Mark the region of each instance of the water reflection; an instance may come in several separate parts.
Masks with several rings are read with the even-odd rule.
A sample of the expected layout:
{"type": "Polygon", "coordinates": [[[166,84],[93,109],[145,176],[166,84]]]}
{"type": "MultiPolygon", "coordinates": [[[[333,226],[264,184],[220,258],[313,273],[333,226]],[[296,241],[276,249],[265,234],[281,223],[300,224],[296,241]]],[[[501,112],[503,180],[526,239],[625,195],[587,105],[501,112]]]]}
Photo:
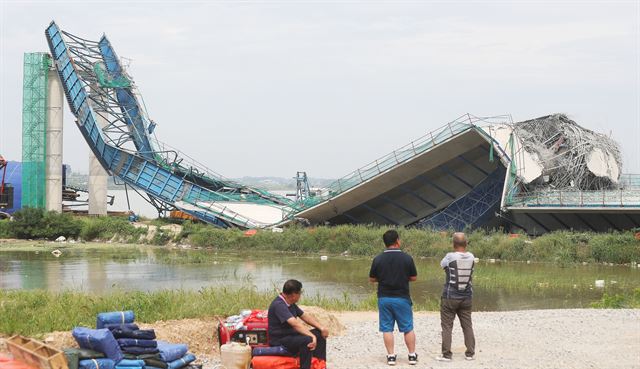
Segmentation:
{"type": "MultiPolygon", "coordinates": [[[[47,252],[0,252],[0,289],[45,289],[53,291],[72,289],[101,294],[111,289],[152,291],[162,289],[198,289],[210,286],[222,286],[235,287],[251,285],[262,291],[277,291],[285,280],[293,278],[303,281],[307,295],[319,294],[339,298],[346,296],[356,300],[371,296],[376,288],[367,282],[370,258],[330,257],[328,261],[322,261],[316,256],[300,256],[262,252],[249,254],[227,253],[204,250],[169,250],[162,248],[143,247],[139,249],[102,249],[98,250],[64,249],[61,257],[57,258],[47,252]]],[[[515,263],[489,264],[481,262],[476,268],[474,308],[478,310],[504,310],[550,308],[571,308],[588,307],[591,302],[601,298],[603,291],[592,287],[594,279],[607,279],[609,293],[629,291],[640,287],[639,270],[626,267],[580,266],[561,268],[552,265],[515,263]],[[610,281],[618,282],[611,287],[610,281]]],[[[444,281],[444,274],[434,259],[417,259],[416,263],[420,279],[411,285],[414,300],[421,303],[437,304],[444,281]]]]}

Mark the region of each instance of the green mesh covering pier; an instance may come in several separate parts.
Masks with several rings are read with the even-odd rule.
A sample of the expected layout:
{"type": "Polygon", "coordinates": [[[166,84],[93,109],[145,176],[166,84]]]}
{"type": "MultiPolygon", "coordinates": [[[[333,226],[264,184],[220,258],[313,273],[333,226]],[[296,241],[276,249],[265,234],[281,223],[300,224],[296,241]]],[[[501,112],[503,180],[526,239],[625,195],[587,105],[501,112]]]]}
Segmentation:
{"type": "Polygon", "coordinates": [[[45,158],[47,117],[48,113],[47,104],[47,95],[48,75],[51,64],[51,59],[48,53],[24,53],[23,103],[22,116],[23,123],[22,128],[22,207],[45,208],[45,188],[46,168],[45,158]]]}

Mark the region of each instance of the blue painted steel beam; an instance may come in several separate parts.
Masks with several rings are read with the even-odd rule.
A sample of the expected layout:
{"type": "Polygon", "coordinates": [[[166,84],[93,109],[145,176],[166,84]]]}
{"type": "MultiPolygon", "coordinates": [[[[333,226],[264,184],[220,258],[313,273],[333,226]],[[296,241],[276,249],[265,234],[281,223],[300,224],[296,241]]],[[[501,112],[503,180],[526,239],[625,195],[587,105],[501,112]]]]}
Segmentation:
{"type": "Polygon", "coordinates": [[[455,196],[438,185],[423,175],[418,175],[416,178],[420,179],[422,182],[432,186],[452,199],[456,199],[456,196],[455,196]]]}
{"type": "Polygon", "coordinates": [[[404,192],[416,198],[426,204],[435,209],[438,207],[417,193],[409,189],[404,186],[398,186],[399,189],[404,192]]]}
{"type": "Polygon", "coordinates": [[[203,219],[208,223],[221,228],[229,228],[229,225],[218,218],[213,216],[209,213],[202,211],[195,211],[182,209],[181,211],[182,211],[198,219],[203,219]]]}
{"type": "Polygon", "coordinates": [[[383,214],[379,211],[365,204],[361,204],[360,206],[382,218],[395,225],[399,225],[399,223],[383,214]]]}
{"type": "Polygon", "coordinates": [[[126,173],[128,173],[134,161],[133,159],[134,159],[133,157],[129,157],[126,161],[126,165],[122,172],[126,177],[126,173]]]}
{"type": "MultiPolygon", "coordinates": [[[[116,95],[118,101],[126,122],[132,129],[132,137],[137,150],[143,156],[149,159],[153,158],[153,150],[147,135],[145,128],[140,105],[131,88],[114,88],[116,95]]],[[[118,58],[108,39],[104,35],[99,42],[99,48],[108,73],[115,77],[123,77],[123,71],[118,58]]]]}
{"type": "Polygon", "coordinates": [[[417,217],[417,214],[416,214],[411,211],[407,209],[403,206],[397,203],[387,196],[381,196],[380,198],[384,201],[398,208],[415,218],[417,217]]]}

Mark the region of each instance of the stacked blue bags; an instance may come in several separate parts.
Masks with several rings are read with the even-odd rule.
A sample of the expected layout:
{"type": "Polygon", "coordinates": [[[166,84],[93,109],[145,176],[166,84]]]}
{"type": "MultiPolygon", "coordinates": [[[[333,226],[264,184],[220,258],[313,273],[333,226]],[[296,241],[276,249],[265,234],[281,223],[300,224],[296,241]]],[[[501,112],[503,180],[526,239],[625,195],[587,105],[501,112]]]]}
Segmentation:
{"type": "Polygon", "coordinates": [[[145,368],[145,363],[143,360],[139,360],[123,359],[116,365],[115,369],[141,369],[145,368]]]}
{"type": "Polygon", "coordinates": [[[81,327],[75,327],[72,332],[73,337],[81,348],[88,349],[103,353],[107,357],[103,359],[90,359],[80,360],[78,364],[80,369],[114,369],[116,363],[123,359],[123,355],[117,342],[111,332],[107,329],[92,329],[81,327]]]}
{"type": "Polygon", "coordinates": [[[109,328],[105,325],[121,325],[133,323],[135,318],[135,315],[133,311],[121,311],[117,312],[112,312],[100,313],[97,315],[96,328],[98,329],[105,328],[109,328]]]}
{"type": "Polygon", "coordinates": [[[79,361],[79,369],[115,369],[115,363],[112,359],[102,358],[95,359],[87,359],[79,361]]]}
{"type": "Polygon", "coordinates": [[[151,369],[178,369],[186,367],[191,363],[197,359],[193,354],[188,353],[188,348],[186,344],[173,344],[162,341],[158,341],[158,347],[161,359],[167,366],[155,367],[151,367],[151,369]]]}
{"type": "Polygon", "coordinates": [[[123,353],[133,355],[151,355],[159,353],[157,346],[155,331],[153,329],[145,330],[140,330],[136,325],[130,326],[115,326],[110,329],[116,339],[123,353]]]}
{"type": "Polygon", "coordinates": [[[79,360],[78,369],[194,369],[199,367],[191,364],[197,359],[193,354],[188,353],[188,348],[186,344],[172,344],[161,341],[157,341],[154,329],[142,330],[134,323],[135,315],[133,311],[118,311],[98,314],[96,324],[97,330],[81,327],[74,328],[73,335],[80,347],[104,353],[107,358],[101,359],[79,360]]]}
{"type": "Polygon", "coordinates": [[[104,353],[107,358],[117,362],[123,359],[123,355],[117,342],[111,332],[107,329],[96,329],[96,330],[83,327],[75,327],[72,332],[73,337],[81,348],[94,350],[95,351],[104,353]]]}
{"type": "Polygon", "coordinates": [[[146,360],[159,360],[159,353],[154,330],[142,330],[134,323],[135,315],[132,311],[121,311],[119,312],[110,312],[98,314],[97,321],[97,326],[101,325],[109,329],[123,353],[124,359],[116,364],[115,369],[145,369],[148,365],[146,360]]]}

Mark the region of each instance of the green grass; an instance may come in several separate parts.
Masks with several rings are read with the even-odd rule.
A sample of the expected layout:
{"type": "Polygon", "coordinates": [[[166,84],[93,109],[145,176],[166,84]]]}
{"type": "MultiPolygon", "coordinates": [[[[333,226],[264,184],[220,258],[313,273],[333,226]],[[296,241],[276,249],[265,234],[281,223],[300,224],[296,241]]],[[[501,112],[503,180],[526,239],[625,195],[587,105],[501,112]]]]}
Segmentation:
{"type": "Polygon", "coordinates": [[[600,301],[597,301],[591,304],[591,307],[596,308],[633,308],[635,309],[640,308],[640,288],[636,288],[631,294],[615,294],[611,295],[607,293],[604,294],[600,301]]]}
{"type": "Polygon", "coordinates": [[[147,231],[145,228],[135,228],[125,217],[85,217],[81,218],[82,223],[80,237],[84,240],[110,240],[115,237],[120,241],[128,242],[130,243],[137,242],[141,236],[146,235],[147,231]]]}
{"type": "Polygon", "coordinates": [[[13,220],[0,220],[0,238],[37,239],[54,240],[60,236],[76,239],[80,238],[84,240],[109,240],[115,237],[120,242],[137,242],[141,236],[146,234],[146,229],[136,228],[123,217],[78,217],[65,213],[60,213],[31,208],[24,208],[13,214],[13,220]]]}
{"type": "MultiPolygon", "coordinates": [[[[205,288],[198,291],[182,290],[164,290],[152,292],[130,291],[115,291],[105,295],[98,295],[72,291],[58,292],[49,292],[40,290],[18,291],[0,290],[0,334],[9,335],[17,334],[37,336],[54,331],[68,331],[77,326],[94,326],[97,313],[107,311],[134,310],[137,322],[152,323],[159,320],[194,318],[207,318],[237,314],[239,310],[249,307],[266,309],[278,291],[260,292],[250,287],[239,288],[205,288]]],[[[319,295],[303,297],[299,304],[304,305],[318,306],[330,311],[374,311],[378,308],[375,293],[359,301],[352,300],[347,293],[339,298],[330,298],[319,295]]],[[[636,288],[632,293],[610,295],[605,293],[601,300],[590,304],[594,308],[640,308],[640,288],[636,288]]],[[[439,311],[439,300],[435,298],[424,301],[414,301],[414,311],[439,311]]]]}
{"type": "MultiPolygon", "coordinates": [[[[589,262],[606,262],[620,264],[640,261],[640,241],[636,240],[632,231],[604,233],[600,234],[562,231],[550,233],[537,238],[530,238],[525,235],[510,236],[501,232],[476,230],[468,234],[470,249],[477,257],[522,261],[552,262],[566,266],[574,263],[589,262]]],[[[321,252],[332,254],[347,252],[352,255],[372,256],[379,253],[382,246],[381,236],[387,228],[375,226],[357,226],[349,225],[330,227],[304,228],[292,227],[281,233],[274,233],[269,230],[261,230],[251,237],[246,237],[241,230],[225,230],[196,224],[186,223],[179,238],[186,239],[191,245],[202,247],[211,247],[222,250],[276,250],[302,253],[321,252]]],[[[451,233],[427,231],[413,228],[399,229],[403,249],[418,257],[440,257],[451,250],[451,233]]]]}
{"type": "Polygon", "coordinates": [[[82,227],[80,221],[71,215],[66,213],[61,214],[56,212],[32,208],[25,208],[18,211],[13,214],[13,220],[1,220],[0,231],[5,238],[38,239],[46,239],[53,240],[60,236],[71,237],[77,237],[80,233],[82,227]]]}
{"type": "MultiPolygon", "coordinates": [[[[252,288],[244,288],[205,288],[199,291],[181,290],[165,290],[153,292],[129,291],[116,291],[106,295],[96,295],[71,291],[57,293],[38,290],[24,291],[12,291],[0,290],[0,333],[7,335],[17,334],[34,335],[55,331],[70,330],[75,326],[95,326],[96,314],[106,311],[134,310],[137,322],[150,323],[160,320],[236,315],[239,310],[249,307],[267,308],[278,292],[259,292],[252,288]]],[[[345,294],[342,298],[333,299],[320,296],[303,297],[299,304],[319,306],[329,310],[376,310],[375,295],[361,302],[354,302],[345,294]]]]}

